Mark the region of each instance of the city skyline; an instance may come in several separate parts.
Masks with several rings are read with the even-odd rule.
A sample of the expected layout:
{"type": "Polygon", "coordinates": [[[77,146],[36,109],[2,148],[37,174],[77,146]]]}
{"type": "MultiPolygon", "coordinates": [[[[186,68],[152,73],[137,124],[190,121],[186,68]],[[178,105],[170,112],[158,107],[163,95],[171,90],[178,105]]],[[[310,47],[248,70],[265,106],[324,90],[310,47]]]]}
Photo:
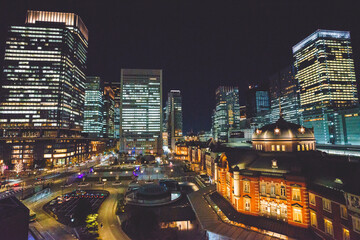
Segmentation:
{"type": "MultiPolygon", "coordinates": [[[[0,56],[2,68],[0,84],[0,220],[3,238],[20,240],[43,239],[132,239],[137,240],[150,239],[332,239],[355,240],[360,238],[360,110],[357,78],[359,57],[360,31],[345,23],[356,18],[340,12],[344,6],[309,4],[297,2],[268,4],[259,0],[254,3],[169,3],[158,0],[141,3],[128,0],[109,3],[70,1],[63,3],[25,0],[19,9],[13,8],[7,13],[0,8],[0,26],[6,25],[5,39],[0,45],[4,43],[4,56],[0,56]],[[327,14],[311,19],[313,11],[320,8],[327,14]],[[17,22],[13,15],[21,14],[24,8],[23,22],[17,22]],[[348,17],[342,23],[337,17],[348,17]]],[[[16,6],[9,2],[6,6],[16,6]]]]}
{"type": "MultiPolygon", "coordinates": [[[[350,31],[354,53],[355,67],[359,58],[360,33],[355,24],[359,18],[353,9],[340,10],[346,6],[336,6],[330,2],[324,6],[320,1],[312,5],[312,9],[306,9],[307,1],[283,4],[279,3],[262,3],[257,5],[247,2],[240,6],[238,3],[226,2],[218,6],[216,1],[207,2],[172,4],[154,0],[151,5],[141,1],[137,4],[128,2],[112,2],[113,8],[109,9],[107,4],[89,2],[85,5],[80,2],[63,3],[57,2],[48,3],[44,1],[16,2],[7,1],[2,9],[2,24],[0,30],[5,36],[6,25],[23,23],[24,12],[29,9],[74,12],[81,16],[89,30],[89,58],[87,75],[99,76],[106,82],[120,81],[119,68],[138,68],[163,69],[164,79],[164,92],[174,89],[182,90],[183,98],[184,132],[206,130],[210,130],[212,106],[216,103],[212,94],[219,85],[239,86],[240,104],[245,105],[245,89],[249,83],[264,82],[272,75],[293,62],[291,47],[319,28],[325,29],[350,31]],[[136,9],[147,21],[137,20],[136,15],[127,9],[136,9]],[[205,83],[209,91],[198,92],[205,83]],[[204,5],[206,10],[200,16],[198,13],[204,5]],[[111,51],[105,47],[116,42],[111,51]],[[328,11],[318,11],[324,7],[328,11]],[[193,101],[199,104],[193,105],[193,101]],[[282,22],[285,17],[287,21],[282,22]]],[[[4,49],[4,37],[0,37],[0,48],[4,49]]]]}

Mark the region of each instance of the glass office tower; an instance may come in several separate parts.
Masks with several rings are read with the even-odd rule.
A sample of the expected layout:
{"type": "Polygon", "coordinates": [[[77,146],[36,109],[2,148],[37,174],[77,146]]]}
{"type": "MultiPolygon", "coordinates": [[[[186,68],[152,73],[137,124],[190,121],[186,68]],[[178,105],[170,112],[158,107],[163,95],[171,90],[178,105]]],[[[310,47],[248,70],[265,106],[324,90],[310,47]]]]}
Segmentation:
{"type": "Polygon", "coordinates": [[[213,131],[214,137],[217,141],[223,142],[227,142],[229,135],[231,131],[240,128],[240,115],[239,94],[238,87],[219,86],[216,91],[216,105],[214,115],[213,131]]]}
{"type": "Polygon", "coordinates": [[[350,37],[350,32],[344,31],[318,30],[294,46],[293,49],[295,73],[295,79],[297,80],[299,87],[301,119],[305,127],[313,127],[315,136],[317,143],[332,144],[343,144],[347,142],[344,136],[343,126],[338,117],[339,113],[337,111],[341,109],[352,108],[358,105],[358,98],[355,73],[353,56],[350,37]]]}
{"type": "Polygon", "coordinates": [[[167,129],[168,135],[167,133],[169,147],[174,151],[175,151],[175,143],[179,141],[183,138],[183,128],[182,107],[182,99],[180,90],[172,90],[168,93],[167,110],[167,129]]]}
{"type": "Polygon", "coordinates": [[[115,109],[114,111],[115,103],[115,94],[113,90],[110,86],[106,86],[104,89],[103,100],[104,105],[103,106],[103,136],[107,138],[114,138],[114,130],[115,124],[114,126],[115,114],[115,109]]]}
{"type": "Polygon", "coordinates": [[[121,69],[121,84],[120,121],[120,150],[133,154],[161,154],[162,148],[162,70],[140,69],[121,69]]]}
{"type": "Polygon", "coordinates": [[[102,129],[103,127],[103,102],[101,85],[101,81],[100,77],[92,76],[87,76],[86,81],[84,113],[84,127],[83,132],[88,134],[88,136],[92,138],[103,137],[102,129]]]}
{"type": "Polygon", "coordinates": [[[11,159],[11,163],[15,164],[19,160],[30,166],[37,160],[41,166],[43,158],[53,165],[68,163],[74,158],[79,158],[81,154],[75,140],[64,141],[56,140],[61,138],[72,137],[72,139],[80,137],[83,126],[83,120],[85,89],[85,77],[88,41],[88,32],[80,17],[72,13],[68,13],[37,11],[28,11],[24,25],[10,26],[8,30],[8,36],[6,42],[3,75],[1,85],[0,124],[2,137],[9,138],[2,146],[4,159],[11,159]],[[54,139],[54,143],[50,141],[45,145],[38,144],[41,138],[54,139]]]}
{"type": "Polygon", "coordinates": [[[293,48],[293,53],[295,60],[295,78],[298,82],[300,90],[300,101],[302,112],[318,109],[325,107],[338,108],[347,107],[356,105],[358,101],[354,63],[352,55],[352,50],[350,38],[350,32],[344,31],[318,30],[297,44],[293,48]]]}
{"type": "Polygon", "coordinates": [[[273,75],[269,79],[269,86],[271,105],[271,113],[270,122],[276,122],[280,115],[280,107],[281,109],[282,116],[286,121],[298,124],[300,124],[299,107],[299,101],[298,88],[297,83],[294,76],[293,65],[289,65],[277,73],[273,75]]]}

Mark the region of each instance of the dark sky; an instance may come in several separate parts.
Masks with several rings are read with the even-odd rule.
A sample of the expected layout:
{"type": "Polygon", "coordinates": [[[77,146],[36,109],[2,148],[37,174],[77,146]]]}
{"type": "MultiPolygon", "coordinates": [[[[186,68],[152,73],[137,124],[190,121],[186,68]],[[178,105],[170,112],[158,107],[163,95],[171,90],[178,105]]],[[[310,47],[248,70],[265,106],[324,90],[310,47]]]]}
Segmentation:
{"type": "Polygon", "coordinates": [[[184,132],[191,130],[209,130],[211,125],[211,112],[214,106],[215,90],[219,85],[233,85],[240,87],[240,104],[244,104],[246,90],[249,83],[266,81],[269,76],[292,62],[291,47],[318,28],[351,31],[352,43],[355,52],[354,57],[357,65],[360,55],[360,16],[357,1],[329,0],[278,0],[238,0],[234,1],[222,0],[185,0],[181,1],[169,0],[164,1],[152,0],[115,0],[111,1],[103,0],[94,1],[86,0],[0,0],[0,48],[3,55],[7,28],[10,24],[20,24],[24,22],[26,9],[74,12],[80,15],[89,30],[89,44],[88,75],[100,75],[104,81],[119,81],[121,68],[163,68],[163,98],[167,98],[167,92],[171,89],[181,89],[183,97],[184,132]]]}

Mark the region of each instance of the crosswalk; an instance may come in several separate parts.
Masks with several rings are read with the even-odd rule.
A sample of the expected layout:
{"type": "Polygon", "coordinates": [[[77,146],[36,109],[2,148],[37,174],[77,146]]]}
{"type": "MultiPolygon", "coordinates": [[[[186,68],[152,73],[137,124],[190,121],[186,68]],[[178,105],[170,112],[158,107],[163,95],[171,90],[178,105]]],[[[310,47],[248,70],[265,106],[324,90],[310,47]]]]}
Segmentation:
{"type": "Polygon", "coordinates": [[[5,192],[0,193],[0,200],[3,199],[7,198],[8,197],[13,196],[18,193],[22,191],[22,189],[18,189],[14,190],[10,190],[5,192]]]}

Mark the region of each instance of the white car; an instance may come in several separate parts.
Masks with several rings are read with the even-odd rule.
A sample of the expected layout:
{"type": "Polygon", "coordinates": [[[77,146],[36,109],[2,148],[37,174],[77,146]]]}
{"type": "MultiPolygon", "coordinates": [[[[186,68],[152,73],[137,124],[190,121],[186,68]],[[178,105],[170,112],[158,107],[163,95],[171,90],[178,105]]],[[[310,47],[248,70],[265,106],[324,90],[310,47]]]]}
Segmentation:
{"type": "Polygon", "coordinates": [[[116,181],[111,184],[113,185],[121,185],[122,183],[120,181],[116,181]]]}
{"type": "Polygon", "coordinates": [[[90,184],[86,182],[82,182],[77,185],[80,187],[87,186],[90,184]]]}

